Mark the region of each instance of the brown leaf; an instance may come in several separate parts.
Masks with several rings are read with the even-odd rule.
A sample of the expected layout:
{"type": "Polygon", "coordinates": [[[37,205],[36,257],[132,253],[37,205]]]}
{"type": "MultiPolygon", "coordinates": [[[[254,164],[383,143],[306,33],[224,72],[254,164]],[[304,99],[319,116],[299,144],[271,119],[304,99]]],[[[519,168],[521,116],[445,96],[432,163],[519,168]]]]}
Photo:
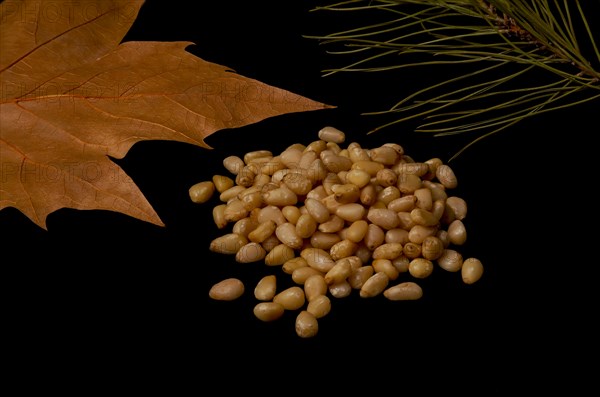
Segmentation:
{"type": "Polygon", "coordinates": [[[60,208],[113,210],[159,225],[163,225],[159,217],[140,191],[123,170],[107,157],[123,158],[134,143],[145,140],[172,140],[208,147],[204,142],[205,137],[221,129],[239,127],[281,114],[327,108],[329,106],[239,75],[222,66],[207,62],[185,51],[190,42],[120,42],[136,18],[143,1],[96,0],[72,2],[6,0],[0,4],[0,85],[1,89],[0,112],[0,210],[10,206],[15,207],[44,229],[47,215],[60,208]]]}

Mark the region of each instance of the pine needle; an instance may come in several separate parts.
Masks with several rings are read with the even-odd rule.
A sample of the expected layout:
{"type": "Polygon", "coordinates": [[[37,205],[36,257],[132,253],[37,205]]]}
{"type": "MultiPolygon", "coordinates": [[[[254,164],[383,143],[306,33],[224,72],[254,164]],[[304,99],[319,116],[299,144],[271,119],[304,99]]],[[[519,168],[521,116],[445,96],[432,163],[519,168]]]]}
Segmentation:
{"type": "Polygon", "coordinates": [[[597,34],[587,17],[598,10],[600,0],[348,0],[316,8],[320,12],[373,13],[382,17],[379,22],[369,18],[370,24],[323,36],[306,36],[337,48],[329,52],[337,56],[356,57],[345,66],[324,71],[326,75],[351,72],[392,72],[400,69],[442,65],[455,75],[424,87],[400,99],[387,110],[364,112],[369,115],[398,114],[399,118],[373,129],[370,133],[413,119],[424,120],[415,131],[432,133],[438,136],[466,133],[476,133],[474,140],[462,149],[453,158],[478,141],[530,117],[600,99],[600,53],[597,34]]]}

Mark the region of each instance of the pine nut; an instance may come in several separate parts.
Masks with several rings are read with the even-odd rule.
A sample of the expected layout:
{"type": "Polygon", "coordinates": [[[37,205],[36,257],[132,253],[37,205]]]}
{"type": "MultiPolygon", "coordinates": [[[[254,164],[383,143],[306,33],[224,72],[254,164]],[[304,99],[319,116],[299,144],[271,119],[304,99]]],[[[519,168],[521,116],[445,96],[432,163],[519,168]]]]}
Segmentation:
{"type": "Polygon", "coordinates": [[[363,298],[367,298],[374,297],[380,294],[385,290],[388,285],[389,281],[389,277],[383,272],[377,272],[367,279],[363,285],[360,290],[360,296],[363,298]]]}
{"type": "Polygon", "coordinates": [[[244,292],[244,285],[240,279],[234,278],[228,278],[217,283],[213,285],[209,291],[209,297],[216,300],[229,301],[234,300],[240,297],[244,292]]]}
{"type": "Polygon", "coordinates": [[[295,327],[296,332],[299,337],[304,338],[310,338],[315,336],[318,332],[318,321],[315,316],[311,313],[305,310],[300,312],[296,318],[295,327]]]}
{"type": "Polygon", "coordinates": [[[478,281],[482,277],[484,269],[482,264],[480,260],[475,258],[469,258],[463,261],[461,271],[462,279],[465,284],[472,284],[478,281]]]}
{"type": "Polygon", "coordinates": [[[298,310],[304,305],[305,301],[305,297],[303,289],[297,286],[293,286],[282,291],[275,295],[273,299],[273,302],[281,304],[285,310],[298,310]]]}
{"type": "Polygon", "coordinates": [[[313,274],[307,278],[304,282],[304,290],[306,299],[310,302],[319,296],[325,295],[328,291],[328,287],[326,282],[322,274],[313,274]]]}
{"type": "Polygon", "coordinates": [[[276,293],[276,284],[277,284],[275,275],[268,275],[259,280],[254,290],[254,295],[256,299],[263,301],[268,301],[272,300],[276,293]]]}
{"type": "Polygon", "coordinates": [[[306,310],[310,313],[314,315],[317,319],[321,318],[325,316],[330,312],[331,308],[331,302],[329,298],[324,294],[316,296],[311,300],[310,299],[306,310]]]}
{"type": "Polygon", "coordinates": [[[389,288],[384,291],[383,294],[386,298],[392,301],[409,300],[418,300],[423,296],[423,292],[421,287],[417,284],[413,282],[405,282],[389,288]]]}
{"type": "Polygon", "coordinates": [[[425,278],[429,276],[433,271],[433,263],[429,260],[422,258],[414,258],[409,264],[409,272],[413,277],[418,278],[425,278]]]}
{"type": "Polygon", "coordinates": [[[240,263],[249,263],[259,261],[265,258],[266,254],[266,251],[259,243],[251,242],[240,248],[235,257],[236,261],[240,263]]]}
{"type": "Polygon", "coordinates": [[[209,181],[205,181],[203,182],[197,183],[189,188],[189,194],[191,201],[198,204],[207,202],[212,196],[215,190],[215,186],[213,182],[209,181]]]}
{"type": "Polygon", "coordinates": [[[274,321],[282,317],[284,313],[285,309],[281,304],[273,302],[261,302],[256,305],[253,310],[254,315],[260,320],[265,322],[269,322],[274,321]]]}

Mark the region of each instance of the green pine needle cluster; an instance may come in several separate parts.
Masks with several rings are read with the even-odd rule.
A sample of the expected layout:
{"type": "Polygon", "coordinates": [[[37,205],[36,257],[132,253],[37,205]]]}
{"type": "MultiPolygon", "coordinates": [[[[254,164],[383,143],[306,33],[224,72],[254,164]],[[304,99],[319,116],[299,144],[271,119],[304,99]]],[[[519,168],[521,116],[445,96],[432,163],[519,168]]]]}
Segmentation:
{"type": "Polygon", "coordinates": [[[598,10],[599,0],[349,0],[317,8],[322,11],[376,14],[377,23],[321,36],[308,36],[336,48],[329,52],[353,57],[350,64],[324,73],[393,71],[413,67],[443,66],[445,73],[440,78],[400,100],[387,110],[367,114],[396,114],[392,121],[374,130],[413,119],[421,121],[416,131],[433,133],[438,136],[471,132],[476,137],[467,147],[478,140],[504,129],[528,117],[600,99],[600,46],[587,14],[598,10]]]}

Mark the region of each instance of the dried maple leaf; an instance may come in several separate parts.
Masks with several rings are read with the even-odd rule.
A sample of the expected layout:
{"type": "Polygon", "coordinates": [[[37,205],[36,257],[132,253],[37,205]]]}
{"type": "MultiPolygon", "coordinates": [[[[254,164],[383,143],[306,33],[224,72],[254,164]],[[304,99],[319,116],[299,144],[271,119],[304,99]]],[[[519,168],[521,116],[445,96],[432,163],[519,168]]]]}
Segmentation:
{"type": "Polygon", "coordinates": [[[10,206],[15,207],[44,229],[48,214],[61,208],[112,210],[159,225],[161,220],[135,184],[108,156],[123,158],[134,143],[145,140],[172,140],[208,147],[202,139],[220,129],[238,127],[286,113],[322,109],[328,106],[236,74],[222,66],[207,62],[185,51],[189,42],[121,42],[137,16],[143,1],[96,0],[72,2],[6,0],[0,4],[0,167],[0,210],[10,206]]]}

